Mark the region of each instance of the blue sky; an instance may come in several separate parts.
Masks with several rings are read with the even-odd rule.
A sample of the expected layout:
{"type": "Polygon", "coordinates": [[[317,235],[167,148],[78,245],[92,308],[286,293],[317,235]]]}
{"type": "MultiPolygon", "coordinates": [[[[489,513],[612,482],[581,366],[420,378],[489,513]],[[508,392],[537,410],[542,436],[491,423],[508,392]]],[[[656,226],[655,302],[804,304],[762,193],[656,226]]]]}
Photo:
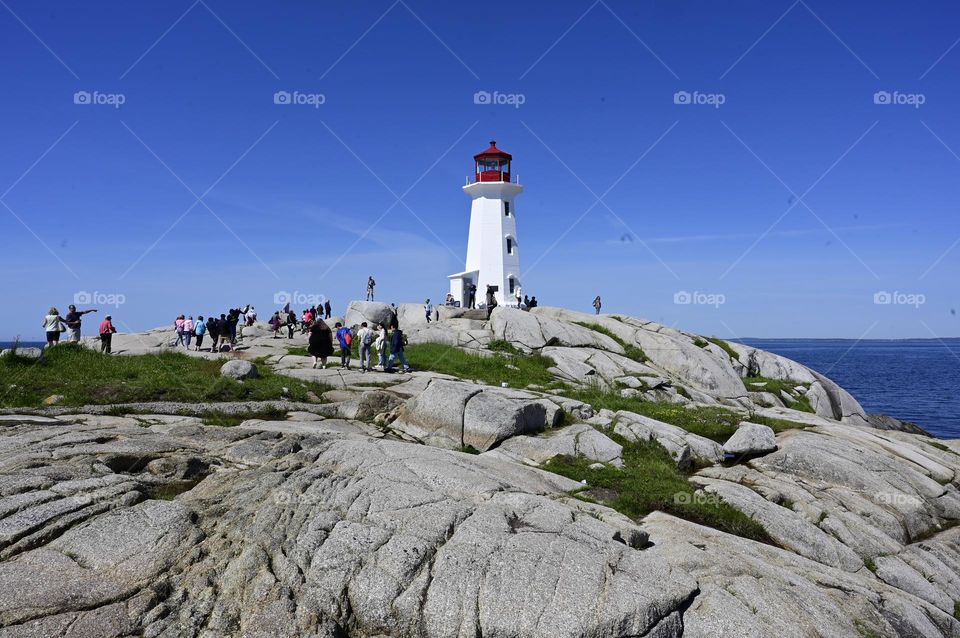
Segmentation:
{"type": "Polygon", "coordinates": [[[960,124],[957,120],[960,8],[951,2],[907,3],[597,1],[484,5],[404,0],[347,5],[213,1],[57,3],[2,0],[0,10],[2,65],[0,196],[0,338],[41,339],[40,320],[49,305],[64,309],[78,293],[96,294],[124,329],[143,329],[166,323],[179,313],[206,314],[250,301],[265,314],[279,291],[332,298],[336,309],[361,296],[368,273],[376,277],[381,298],[398,303],[445,296],[447,274],[462,270],[470,200],[460,191],[474,155],[492,139],[514,155],[514,168],[527,190],[516,202],[523,287],[543,304],[586,309],[599,293],[608,311],[629,313],[697,332],[728,337],[944,337],[960,335],[956,275],[960,261],[960,124]],[[304,104],[274,104],[277,91],[297,92],[304,104]],[[474,103],[480,91],[498,94],[504,104],[474,103]]]}

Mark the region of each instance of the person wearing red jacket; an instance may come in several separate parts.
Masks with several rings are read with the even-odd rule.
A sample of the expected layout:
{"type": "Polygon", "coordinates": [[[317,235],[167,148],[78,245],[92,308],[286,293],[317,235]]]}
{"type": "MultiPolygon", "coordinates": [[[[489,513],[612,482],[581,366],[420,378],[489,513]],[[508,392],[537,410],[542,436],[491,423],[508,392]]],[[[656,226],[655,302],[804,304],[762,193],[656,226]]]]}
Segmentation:
{"type": "Polygon", "coordinates": [[[100,324],[99,328],[99,332],[101,343],[101,353],[111,354],[111,349],[112,335],[116,332],[116,328],[112,325],[112,319],[111,315],[106,315],[100,324]]]}

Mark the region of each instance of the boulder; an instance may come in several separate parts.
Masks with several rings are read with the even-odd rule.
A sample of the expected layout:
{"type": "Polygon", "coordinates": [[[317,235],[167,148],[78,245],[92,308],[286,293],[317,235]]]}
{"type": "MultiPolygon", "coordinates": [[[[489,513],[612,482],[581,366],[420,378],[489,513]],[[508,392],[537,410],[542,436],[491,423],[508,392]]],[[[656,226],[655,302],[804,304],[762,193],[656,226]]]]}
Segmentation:
{"type": "Polygon", "coordinates": [[[700,465],[711,465],[722,461],[723,453],[719,444],[707,438],[687,432],[679,427],[628,411],[617,411],[616,416],[617,421],[614,432],[632,441],[654,441],[663,446],[681,469],[689,469],[695,462],[700,465]]]}
{"type": "MultiPolygon", "coordinates": [[[[403,330],[409,332],[414,326],[423,326],[427,324],[426,313],[425,314],[424,304],[408,303],[404,303],[397,306],[396,314],[399,324],[403,330]]],[[[436,311],[434,311],[433,315],[436,315],[436,311]]]]}
{"type": "MultiPolygon", "coordinates": [[[[394,308],[388,304],[380,302],[356,301],[351,301],[348,306],[346,314],[343,321],[344,325],[351,327],[359,326],[363,322],[367,322],[369,327],[374,328],[378,324],[382,324],[388,326],[392,324],[396,317],[394,308]]],[[[336,324],[329,324],[332,326],[336,324]]]]}
{"type": "Polygon", "coordinates": [[[622,455],[622,447],[605,435],[587,424],[576,424],[539,436],[516,436],[505,441],[497,448],[498,452],[521,462],[533,463],[539,465],[556,456],[563,455],[574,457],[580,456],[590,460],[606,463],[619,467],[623,466],[622,455]]]}
{"type": "Polygon", "coordinates": [[[688,336],[658,327],[656,330],[648,329],[637,330],[635,340],[650,360],[650,364],[668,373],[673,377],[682,380],[684,386],[699,390],[713,397],[725,399],[735,399],[747,396],[747,391],[739,375],[731,363],[730,359],[725,353],[720,357],[703,348],[697,347],[688,336]]]}
{"type": "Polygon", "coordinates": [[[509,341],[519,348],[527,351],[538,350],[549,345],[576,347],[591,347],[623,355],[624,351],[623,347],[609,336],[579,325],[503,306],[499,306],[493,310],[490,319],[490,327],[496,338],[509,341]]]}
{"type": "Polygon", "coordinates": [[[740,457],[752,456],[772,452],[777,449],[776,437],[774,431],[768,426],[746,422],[741,422],[732,436],[724,443],[723,448],[724,453],[740,457]]]}
{"type": "Polygon", "coordinates": [[[35,347],[19,347],[14,350],[10,349],[3,350],[2,356],[6,356],[15,352],[16,356],[21,358],[35,360],[39,360],[43,358],[44,352],[43,348],[35,347]]]}
{"type": "Polygon", "coordinates": [[[258,377],[258,370],[254,364],[245,360],[235,359],[227,362],[222,365],[220,371],[221,376],[239,380],[243,380],[258,377]]]}
{"type": "Polygon", "coordinates": [[[553,403],[524,392],[455,381],[438,379],[430,382],[426,389],[407,401],[391,427],[416,440],[441,447],[454,448],[469,446],[481,451],[489,450],[508,437],[541,431],[556,424],[560,417],[560,408],[553,403]]]}

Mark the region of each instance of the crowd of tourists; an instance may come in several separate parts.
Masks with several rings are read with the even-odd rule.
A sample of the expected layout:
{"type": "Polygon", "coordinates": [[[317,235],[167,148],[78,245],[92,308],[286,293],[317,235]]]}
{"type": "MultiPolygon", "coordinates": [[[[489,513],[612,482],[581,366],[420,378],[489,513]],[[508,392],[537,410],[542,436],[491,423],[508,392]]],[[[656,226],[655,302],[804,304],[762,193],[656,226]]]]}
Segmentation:
{"type": "Polygon", "coordinates": [[[173,326],[175,337],[171,345],[175,347],[182,346],[188,349],[192,348],[196,351],[201,351],[205,340],[209,340],[209,352],[222,352],[226,349],[235,347],[242,338],[242,331],[245,326],[253,326],[257,317],[255,308],[249,304],[243,307],[231,308],[224,314],[207,316],[199,315],[194,319],[193,315],[178,315],[174,321],[173,326]]]}

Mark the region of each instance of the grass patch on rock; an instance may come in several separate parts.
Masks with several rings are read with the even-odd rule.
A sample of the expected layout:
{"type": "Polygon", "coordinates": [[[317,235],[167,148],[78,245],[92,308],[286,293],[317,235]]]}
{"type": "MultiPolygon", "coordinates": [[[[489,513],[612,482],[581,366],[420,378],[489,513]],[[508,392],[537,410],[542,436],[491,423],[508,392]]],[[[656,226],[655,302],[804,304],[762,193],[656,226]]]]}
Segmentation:
{"type": "Polygon", "coordinates": [[[503,339],[494,339],[487,344],[487,348],[491,351],[514,355],[522,355],[521,351],[514,346],[511,342],[503,339]]]}
{"type": "Polygon", "coordinates": [[[291,346],[286,348],[289,355],[300,356],[310,356],[306,346],[291,346]]]}
{"type": "Polygon", "coordinates": [[[255,419],[269,421],[286,420],[287,416],[287,411],[279,408],[266,408],[268,409],[246,411],[237,413],[231,413],[213,410],[199,414],[203,424],[212,426],[231,427],[239,425],[245,421],[255,419]]]}
{"type": "Polygon", "coordinates": [[[739,353],[734,350],[729,344],[729,343],[721,339],[714,337],[708,337],[706,340],[716,345],[725,351],[730,357],[733,360],[739,361],[739,353]]]}
{"type": "Polygon", "coordinates": [[[680,471],[667,452],[659,445],[651,441],[632,442],[615,434],[608,434],[623,447],[623,469],[607,465],[599,469],[589,469],[594,462],[583,457],[558,456],[546,462],[542,468],[578,481],[585,481],[592,494],[606,494],[605,504],[636,520],[653,511],[663,511],[684,519],[757,541],[773,544],[769,536],[760,524],[713,495],[698,493],[688,479],[688,475],[680,471]]]}
{"type": "Polygon", "coordinates": [[[496,353],[492,355],[482,355],[469,352],[457,347],[444,344],[427,343],[407,346],[404,352],[411,366],[416,370],[425,370],[454,376],[467,380],[474,380],[493,385],[499,385],[503,382],[507,382],[511,388],[524,388],[531,383],[545,387],[557,385],[557,381],[548,369],[556,365],[552,359],[537,353],[516,357],[496,353]]]}
{"type": "Polygon", "coordinates": [[[308,394],[311,390],[318,395],[328,389],[324,386],[274,374],[265,364],[258,366],[260,377],[242,382],[220,376],[220,368],[226,359],[206,359],[173,352],[133,356],[105,355],[77,344],[69,343],[46,349],[43,361],[26,360],[16,357],[3,357],[0,361],[0,378],[4,379],[0,392],[0,407],[40,407],[47,396],[62,395],[58,405],[77,406],[87,404],[103,404],[163,401],[195,403],[206,402],[275,400],[285,398],[296,401],[309,401],[308,394]]]}
{"type": "Polygon", "coordinates": [[[787,407],[796,410],[811,413],[815,412],[807,396],[801,393],[797,393],[798,397],[792,400],[786,400],[783,393],[793,397],[797,388],[804,387],[808,389],[809,385],[786,380],[769,378],[757,376],[743,377],[744,386],[747,390],[753,392],[769,392],[783,400],[787,407]],[[753,384],[764,384],[759,386],[753,384]]]}
{"type": "Polygon", "coordinates": [[[619,344],[624,350],[627,357],[637,362],[642,363],[649,361],[649,359],[640,347],[634,344],[628,343],[608,329],[598,324],[585,322],[574,322],[575,324],[601,334],[607,336],[619,344]]]}

